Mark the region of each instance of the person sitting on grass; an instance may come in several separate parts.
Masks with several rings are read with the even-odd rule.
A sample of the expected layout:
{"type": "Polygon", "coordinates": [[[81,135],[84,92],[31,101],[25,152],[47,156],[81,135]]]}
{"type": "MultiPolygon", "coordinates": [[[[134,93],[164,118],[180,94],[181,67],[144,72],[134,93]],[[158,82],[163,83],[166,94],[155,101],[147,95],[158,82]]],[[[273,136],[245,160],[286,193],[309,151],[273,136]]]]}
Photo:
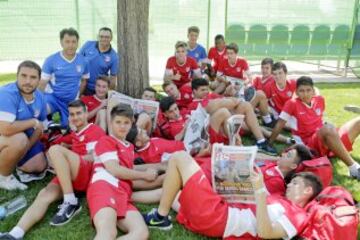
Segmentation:
{"type": "Polygon", "coordinates": [[[59,145],[52,146],[49,150],[50,161],[57,176],[44,188],[38,194],[35,200],[25,212],[17,224],[10,232],[0,235],[1,240],[7,239],[12,240],[22,239],[26,232],[27,232],[44,217],[50,204],[63,198],[63,203],[59,206],[59,210],[50,221],[50,225],[55,226],[61,226],[69,222],[74,216],[80,212],[81,206],[79,199],[75,196],[74,191],[86,192],[87,186],[90,179],[93,159],[92,152],[97,141],[101,137],[106,135],[101,128],[94,124],[87,122],[87,113],[85,104],[79,100],[75,100],[69,104],[69,119],[70,123],[76,130],[71,133],[71,150],[59,145]]]}
{"type": "Polygon", "coordinates": [[[0,87],[0,189],[15,190],[17,189],[24,190],[28,187],[16,179],[12,173],[16,167],[22,172],[29,173],[41,173],[47,168],[47,162],[43,153],[44,147],[39,140],[43,133],[43,126],[42,121],[46,120],[46,102],[42,93],[37,90],[40,79],[41,69],[39,65],[32,61],[24,61],[18,65],[16,82],[10,83],[4,86],[0,87]]]}
{"type": "Polygon", "coordinates": [[[227,203],[221,196],[214,192],[212,187],[199,166],[191,156],[184,152],[178,152],[170,159],[163,187],[163,191],[158,209],[153,209],[144,216],[146,224],[151,228],[157,228],[163,230],[168,230],[172,228],[172,224],[169,215],[170,210],[177,194],[182,189],[179,199],[180,203],[180,207],[177,217],[177,221],[188,229],[196,233],[210,237],[220,237],[224,238],[233,237],[258,237],[266,239],[281,238],[290,239],[298,234],[303,228],[307,222],[307,214],[303,207],[322,191],[322,185],[318,177],[311,173],[297,173],[287,186],[285,197],[275,196],[267,196],[263,176],[260,171],[251,173],[251,181],[254,189],[255,199],[255,207],[248,204],[235,204],[227,203]]]}
{"type": "Polygon", "coordinates": [[[157,92],[154,88],[150,87],[146,87],[143,92],[141,98],[142,99],[144,100],[157,101],[156,97],[157,93],[157,92]]]}
{"type": "Polygon", "coordinates": [[[295,140],[299,143],[303,143],[312,149],[316,150],[320,156],[333,155],[338,157],[348,166],[351,176],[360,180],[360,164],[353,159],[349,153],[352,149],[352,144],[360,133],[360,117],[351,120],[346,123],[337,130],[334,126],[328,123],[324,123],[323,118],[325,107],[325,101],[323,97],[319,95],[315,95],[314,83],[310,77],[302,76],[296,81],[296,93],[298,97],[287,101],[281,113],[280,114],[278,122],[273,130],[269,141],[272,142],[282,130],[287,122],[292,129],[292,133],[295,140]]]}

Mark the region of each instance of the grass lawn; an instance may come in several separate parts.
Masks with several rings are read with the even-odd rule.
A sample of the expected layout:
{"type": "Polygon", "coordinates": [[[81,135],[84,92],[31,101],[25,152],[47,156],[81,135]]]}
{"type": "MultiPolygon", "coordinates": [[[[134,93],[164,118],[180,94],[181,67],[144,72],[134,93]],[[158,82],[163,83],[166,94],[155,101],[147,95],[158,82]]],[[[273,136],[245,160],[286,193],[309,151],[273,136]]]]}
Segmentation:
{"type": "MultiPolygon", "coordinates": [[[[44,219],[26,235],[26,239],[49,239],[53,240],[60,239],[92,239],[95,233],[91,225],[85,199],[83,197],[83,209],[79,216],[76,216],[71,223],[65,226],[56,228],[49,225],[48,223],[55,212],[57,204],[52,204],[44,219]]],[[[316,84],[320,90],[322,95],[325,96],[327,105],[325,120],[339,126],[343,124],[347,121],[357,116],[356,114],[350,113],[343,110],[343,106],[350,103],[360,105],[360,84],[316,84]]],[[[335,157],[332,161],[334,165],[334,184],[344,186],[351,191],[356,200],[360,202],[360,182],[359,182],[348,177],[347,167],[335,157]]],[[[198,239],[209,239],[192,233],[183,229],[180,225],[175,223],[173,230],[167,232],[163,232],[156,230],[151,230],[151,239],[179,239],[183,240],[198,239]]],[[[0,190],[0,203],[13,198],[20,194],[24,194],[30,204],[33,201],[40,189],[46,185],[52,177],[48,176],[42,181],[29,184],[29,190],[22,192],[9,192],[0,190]]],[[[11,229],[17,222],[24,211],[20,211],[14,215],[7,218],[0,223],[0,232],[7,231],[11,229]]],[[[354,148],[352,155],[356,160],[360,162],[360,139],[354,143],[354,148]]],[[[0,86],[15,79],[15,74],[0,75],[0,86]]],[[[138,205],[140,211],[146,212],[155,206],[142,205],[138,205]]],[[[277,145],[278,149],[284,148],[280,145],[277,145]]]]}

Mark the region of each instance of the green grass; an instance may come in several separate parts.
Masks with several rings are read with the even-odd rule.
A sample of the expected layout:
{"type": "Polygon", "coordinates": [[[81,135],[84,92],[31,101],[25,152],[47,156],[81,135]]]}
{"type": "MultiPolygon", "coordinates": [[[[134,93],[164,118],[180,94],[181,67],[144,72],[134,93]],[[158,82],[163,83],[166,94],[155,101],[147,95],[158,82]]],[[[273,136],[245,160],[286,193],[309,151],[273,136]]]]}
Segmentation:
{"type": "MultiPolygon", "coordinates": [[[[56,228],[49,225],[48,223],[55,212],[57,204],[52,204],[45,218],[26,235],[26,239],[49,239],[53,240],[60,239],[93,239],[95,232],[90,222],[85,199],[82,199],[84,208],[80,215],[74,218],[71,223],[65,226],[56,228]]],[[[350,113],[343,110],[343,105],[351,103],[360,105],[360,84],[316,84],[320,90],[322,95],[325,96],[327,105],[326,110],[326,121],[331,122],[337,126],[344,124],[347,121],[357,116],[356,114],[350,113]]],[[[345,186],[353,195],[356,200],[360,202],[360,183],[348,177],[347,167],[335,157],[332,161],[334,165],[334,184],[345,186]]],[[[194,234],[186,230],[179,225],[175,223],[173,230],[167,232],[163,232],[156,230],[151,230],[151,239],[179,239],[183,240],[200,239],[209,239],[204,237],[194,234]]],[[[22,192],[9,192],[0,190],[0,203],[4,202],[15,197],[20,194],[24,194],[30,204],[33,201],[40,189],[46,185],[52,177],[48,176],[47,178],[39,182],[29,184],[29,190],[22,192]]],[[[14,215],[7,218],[0,223],[0,232],[10,230],[16,223],[24,211],[20,211],[14,215]]],[[[354,144],[354,150],[351,155],[358,161],[360,161],[360,138],[354,144]]],[[[15,79],[14,73],[9,75],[0,75],[0,85],[4,84],[15,79]]],[[[143,212],[148,211],[156,205],[142,205],[138,205],[139,210],[143,212]]],[[[277,145],[278,150],[284,146],[277,145]]],[[[248,139],[244,142],[248,143],[252,140],[248,139]]]]}

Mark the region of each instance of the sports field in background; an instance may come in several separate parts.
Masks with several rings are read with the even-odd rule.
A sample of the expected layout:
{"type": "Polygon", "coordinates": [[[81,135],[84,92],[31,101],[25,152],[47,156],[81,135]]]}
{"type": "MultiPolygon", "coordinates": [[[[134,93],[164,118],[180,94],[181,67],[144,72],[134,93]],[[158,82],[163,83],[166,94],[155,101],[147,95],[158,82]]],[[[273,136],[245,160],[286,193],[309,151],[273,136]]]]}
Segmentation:
{"type": "MultiPolygon", "coordinates": [[[[83,205],[83,209],[79,215],[75,217],[70,223],[62,227],[51,227],[49,224],[50,219],[57,212],[56,208],[57,204],[53,204],[43,220],[30,231],[25,237],[26,240],[36,240],[40,239],[59,240],[69,239],[70,240],[77,239],[81,240],[90,239],[94,237],[95,232],[90,222],[85,197],[83,196],[82,201],[83,205]]],[[[326,101],[326,111],[325,120],[338,126],[359,115],[347,112],[342,109],[345,104],[360,104],[360,83],[338,84],[315,84],[319,88],[326,101]]],[[[356,200],[360,202],[360,182],[348,177],[347,167],[335,157],[332,161],[334,166],[334,184],[345,186],[353,195],[356,200]]],[[[179,240],[202,239],[209,239],[204,237],[194,234],[186,230],[178,224],[174,224],[174,228],[168,232],[164,232],[157,230],[150,230],[151,236],[149,238],[159,240],[179,240]]],[[[23,192],[19,191],[11,192],[0,190],[0,204],[21,194],[25,195],[29,203],[33,201],[40,189],[44,187],[50,180],[53,177],[49,175],[43,180],[29,184],[29,189],[23,192]]],[[[0,221],[0,232],[7,231],[11,229],[17,222],[24,211],[21,211],[16,214],[7,218],[3,221],[0,221]]],[[[360,162],[360,138],[355,142],[352,155],[356,160],[360,162]]],[[[15,79],[15,74],[8,74],[4,75],[0,75],[0,86],[15,79]]],[[[157,205],[137,205],[140,211],[147,212],[157,205]]],[[[254,139],[246,138],[245,144],[253,143],[254,139]]],[[[277,149],[280,150],[285,146],[277,144],[277,149]]]]}

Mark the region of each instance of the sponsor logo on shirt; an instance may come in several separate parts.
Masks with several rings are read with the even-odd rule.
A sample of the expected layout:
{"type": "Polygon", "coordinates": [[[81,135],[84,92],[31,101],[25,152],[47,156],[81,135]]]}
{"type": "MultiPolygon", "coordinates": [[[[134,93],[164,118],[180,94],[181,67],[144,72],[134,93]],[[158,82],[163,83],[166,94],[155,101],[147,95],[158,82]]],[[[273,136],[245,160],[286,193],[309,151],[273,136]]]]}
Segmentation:
{"type": "Polygon", "coordinates": [[[37,108],[34,112],[34,118],[38,118],[40,115],[40,110],[38,109],[37,108]]]}
{"type": "Polygon", "coordinates": [[[77,65],[76,68],[77,72],[80,73],[82,69],[81,65],[77,65]]]}
{"type": "Polygon", "coordinates": [[[187,92],[184,96],[185,99],[189,99],[190,97],[190,96],[187,92]]]}
{"type": "Polygon", "coordinates": [[[269,176],[275,176],[275,172],[274,174],[273,170],[269,169],[267,171],[266,169],[266,174],[269,176]]]}
{"type": "Polygon", "coordinates": [[[19,113],[24,111],[24,109],[18,109],[18,111],[19,113]]]}
{"type": "Polygon", "coordinates": [[[106,63],[107,62],[110,62],[111,60],[110,56],[108,55],[106,55],[104,59],[106,63]]]}

